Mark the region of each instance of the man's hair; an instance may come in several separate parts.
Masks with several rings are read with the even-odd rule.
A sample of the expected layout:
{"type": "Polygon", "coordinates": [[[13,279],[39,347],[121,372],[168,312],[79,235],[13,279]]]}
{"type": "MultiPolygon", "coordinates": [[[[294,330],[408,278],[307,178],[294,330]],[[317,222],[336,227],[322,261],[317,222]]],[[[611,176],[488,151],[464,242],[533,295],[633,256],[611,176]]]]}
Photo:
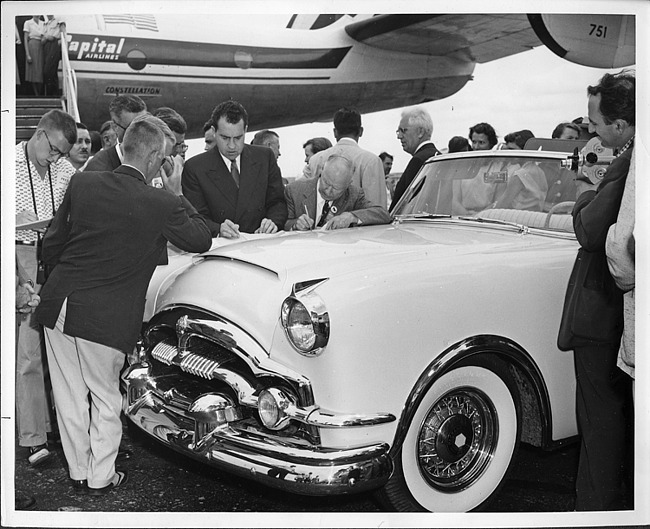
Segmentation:
{"type": "Polygon", "coordinates": [[[92,130],[94,131],[89,131],[90,136],[91,140],[91,155],[95,154],[101,150],[102,146],[101,136],[99,132],[92,130]]]}
{"type": "Polygon", "coordinates": [[[248,126],[248,115],[244,107],[236,101],[232,100],[228,100],[217,105],[214,109],[211,116],[211,121],[216,130],[219,118],[224,117],[227,123],[236,124],[243,120],[245,130],[248,126]]]}
{"type": "Polygon", "coordinates": [[[315,137],[306,141],[303,145],[303,149],[311,145],[313,154],[317,154],[316,153],[327,149],[333,146],[330,140],[324,137],[315,137]]]}
{"type": "Polygon", "coordinates": [[[472,149],[471,145],[467,139],[467,138],[460,136],[454,136],[449,140],[448,145],[448,152],[451,153],[467,151],[471,151],[472,149]]]}
{"type": "Polygon", "coordinates": [[[109,120],[110,121],[105,121],[102,125],[99,132],[102,134],[108,130],[110,129],[116,132],[115,129],[113,122],[109,120]]]}
{"type": "Polygon", "coordinates": [[[490,124],[483,122],[475,125],[469,129],[469,135],[470,141],[473,133],[479,134],[483,134],[487,136],[490,147],[494,147],[498,142],[496,133],[494,129],[490,124]]]}
{"type": "Polygon", "coordinates": [[[207,120],[203,126],[203,131],[204,133],[208,131],[209,129],[213,127],[213,124],[211,120],[207,120]]]}
{"type": "Polygon", "coordinates": [[[178,134],[187,134],[187,124],[183,117],[173,109],[169,107],[160,107],[151,113],[152,115],[161,119],[167,124],[172,131],[178,134]]]}
{"type": "Polygon", "coordinates": [[[161,128],[151,121],[158,118],[149,117],[149,119],[144,119],[134,120],[127,129],[124,136],[123,144],[125,158],[133,158],[144,159],[151,151],[158,150],[164,154],[165,150],[165,138],[161,128]]]}
{"type": "Polygon", "coordinates": [[[384,151],[378,155],[382,162],[385,161],[386,158],[391,158],[389,159],[394,160],[394,156],[384,151]]]}
{"type": "Polygon", "coordinates": [[[279,138],[279,135],[274,131],[267,129],[263,129],[265,130],[258,131],[254,136],[251,142],[251,145],[265,145],[266,141],[271,138],[279,138]]]}
{"type": "Polygon", "coordinates": [[[37,129],[44,129],[47,131],[60,131],[63,135],[66,141],[72,145],[76,143],[77,137],[77,124],[71,115],[57,109],[53,109],[43,115],[38,124],[37,129]]]}
{"type": "Polygon", "coordinates": [[[573,123],[569,122],[562,122],[555,127],[552,133],[552,139],[556,139],[560,138],[566,128],[570,129],[576,132],[580,136],[581,132],[581,128],[577,125],[573,123]]]}
{"type": "Polygon", "coordinates": [[[84,124],[80,122],[76,122],[76,125],[77,129],[81,129],[88,130],[88,127],[84,124]]]}
{"type": "Polygon", "coordinates": [[[635,73],[631,70],[624,70],[615,74],[607,73],[602,77],[597,85],[587,87],[588,95],[593,96],[600,94],[601,98],[599,110],[603,117],[606,124],[610,124],[617,119],[621,119],[627,122],[631,126],[635,126],[635,73]]]}
{"type": "Polygon", "coordinates": [[[433,131],[433,123],[430,114],[423,107],[414,107],[416,108],[407,109],[402,112],[401,117],[406,118],[409,125],[422,128],[424,132],[425,139],[430,139],[433,131]]]}
{"type": "Polygon", "coordinates": [[[176,138],[174,134],[170,128],[163,120],[148,113],[142,115],[137,117],[133,120],[132,124],[138,122],[145,121],[152,125],[157,127],[163,134],[167,138],[171,140],[172,144],[176,144],[176,138]]]}
{"type": "Polygon", "coordinates": [[[528,129],[523,129],[523,130],[507,134],[504,138],[505,143],[515,143],[522,150],[529,138],[534,138],[534,134],[528,129]]]}
{"type": "Polygon", "coordinates": [[[119,116],[124,112],[137,113],[142,112],[147,110],[146,104],[144,102],[140,97],[133,95],[118,95],[109,103],[109,111],[119,116]]]}
{"type": "Polygon", "coordinates": [[[350,135],[359,135],[361,132],[361,118],[360,114],[356,109],[345,107],[336,111],[333,117],[333,124],[338,134],[343,136],[350,135]]]}

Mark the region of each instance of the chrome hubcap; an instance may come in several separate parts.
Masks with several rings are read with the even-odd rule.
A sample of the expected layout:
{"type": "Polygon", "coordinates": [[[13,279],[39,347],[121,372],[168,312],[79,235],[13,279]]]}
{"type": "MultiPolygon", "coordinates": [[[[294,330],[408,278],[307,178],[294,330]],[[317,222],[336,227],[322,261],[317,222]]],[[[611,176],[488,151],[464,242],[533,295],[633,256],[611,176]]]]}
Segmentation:
{"type": "Polygon", "coordinates": [[[436,488],[451,492],[466,488],[479,478],[488,465],[496,448],[498,435],[498,422],[497,415],[489,398],[484,393],[472,388],[456,388],[442,397],[433,405],[421,426],[418,438],[417,453],[420,471],[427,481],[436,488]]]}

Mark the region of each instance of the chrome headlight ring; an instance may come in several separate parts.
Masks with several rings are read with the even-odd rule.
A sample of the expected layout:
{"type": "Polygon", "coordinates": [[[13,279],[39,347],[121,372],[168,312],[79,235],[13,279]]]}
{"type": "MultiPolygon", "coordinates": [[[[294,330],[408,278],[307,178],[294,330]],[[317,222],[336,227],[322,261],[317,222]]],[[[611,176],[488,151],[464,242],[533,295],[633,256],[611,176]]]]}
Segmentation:
{"type": "Polygon", "coordinates": [[[314,290],[328,279],[319,279],[303,283],[298,283],[293,286],[292,294],[284,300],[281,310],[281,322],[286,335],[290,343],[300,354],[311,357],[319,355],[327,344],[329,340],[330,330],[329,314],[322,299],[314,290]]]}

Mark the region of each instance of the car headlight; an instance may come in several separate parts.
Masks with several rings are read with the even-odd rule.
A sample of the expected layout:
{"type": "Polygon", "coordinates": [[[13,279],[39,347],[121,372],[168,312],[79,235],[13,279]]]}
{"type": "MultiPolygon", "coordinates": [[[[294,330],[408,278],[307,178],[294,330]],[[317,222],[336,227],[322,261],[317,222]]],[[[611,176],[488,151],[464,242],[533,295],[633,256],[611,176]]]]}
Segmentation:
{"type": "Polygon", "coordinates": [[[269,388],[261,391],[258,400],[258,412],[261,420],[265,427],[274,430],[279,430],[285,427],[288,423],[290,419],[288,415],[289,408],[295,407],[295,404],[287,393],[280,389],[276,388],[269,388]]]}
{"type": "Polygon", "coordinates": [[[307,356],[315,356],[321,353],[324,348],[328,344],[330,329],[329,315],[321,298],[313,290],[327,279],[294,285],[292,296],[290,296],[284,300],[281,310],[281,321],[286,334],[290,342],[298,352],[307,356]]]}

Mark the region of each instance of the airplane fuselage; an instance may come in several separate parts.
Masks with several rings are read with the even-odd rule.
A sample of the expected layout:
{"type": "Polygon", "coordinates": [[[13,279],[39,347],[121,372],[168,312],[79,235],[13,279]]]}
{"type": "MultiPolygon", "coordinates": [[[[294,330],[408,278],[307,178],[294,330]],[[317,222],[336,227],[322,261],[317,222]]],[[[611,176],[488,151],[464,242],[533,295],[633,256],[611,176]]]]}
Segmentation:
{"type": "Polygon", "coordinates": [[[387,51],[365,45],[350,38],[341,26],[322,29],[317,31],[277,28],[245,32],[233,27],[211,31],[197,23],[197,17],[157,15],[147,27],[138,28],[126,23],[105,23],[106,16],[67,16],[68,51],[72,67],[76,74],[79,97],[78,102],[81,120],[92,129],[98,129],[102,122],[109,119],[108,106],[111,98],[120,94],[134,94],[142,98],[150,110],[167,105],[178,111],[188,123],[188,137],[202,137],[204,124],[217,104],[231,98],[240,101],[250,113],[249,130],[278,127],[307,122],[330,120],[335,110],[343,106],[355,106],[362,114],[443,98],[455,93],[471,78],[475,63],[467,57],[439,57],[387,51]]]}

